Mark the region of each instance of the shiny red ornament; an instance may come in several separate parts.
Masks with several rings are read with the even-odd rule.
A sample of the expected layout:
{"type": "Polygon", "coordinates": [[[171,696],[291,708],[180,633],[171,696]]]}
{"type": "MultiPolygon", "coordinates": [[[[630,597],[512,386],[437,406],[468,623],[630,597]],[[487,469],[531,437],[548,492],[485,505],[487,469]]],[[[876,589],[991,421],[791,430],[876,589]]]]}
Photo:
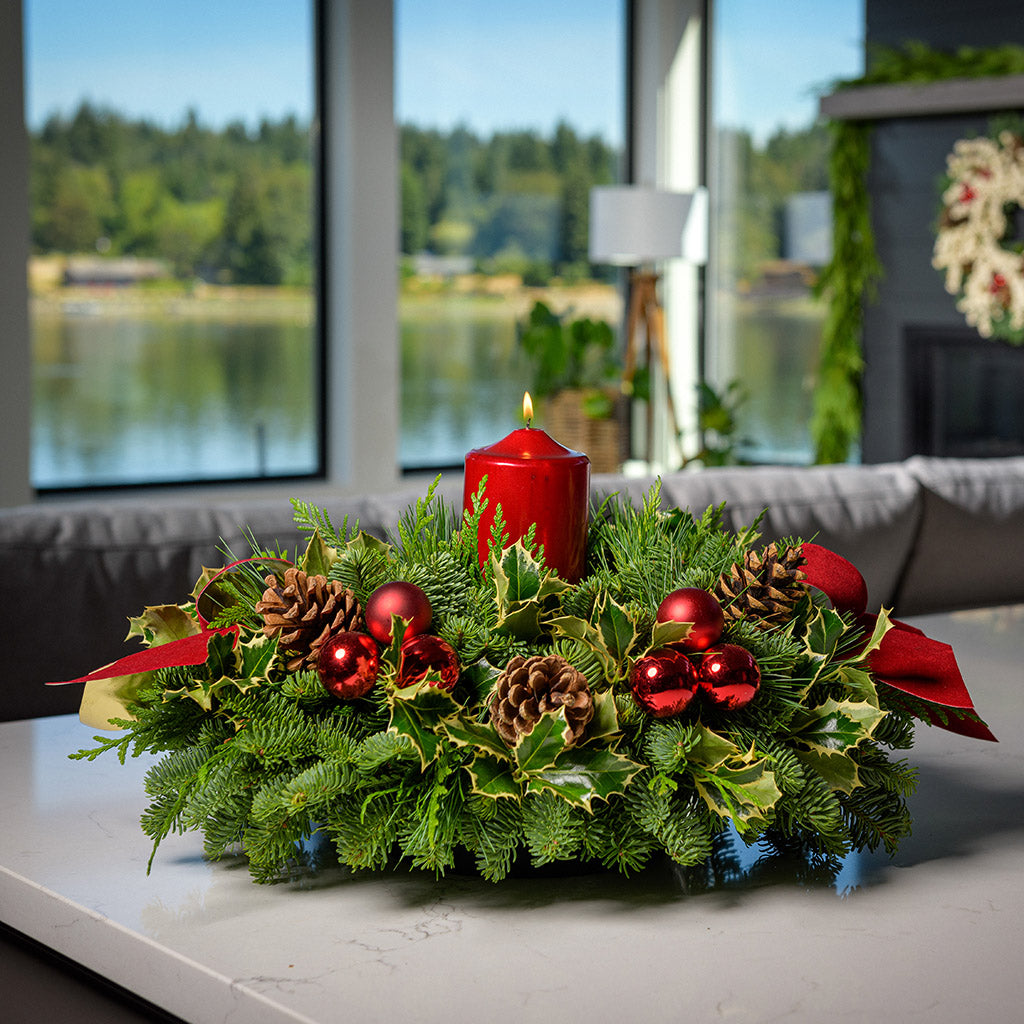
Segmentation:
{"type": "Polygon", "coordinates": [[[683,713],[694,699],[697,683],[696,673],[692,663],[682,652],[668,648],[660,648],[637,660],[631,673],[630,680],[634,700],[642,709],[655,718],[667,718],[683,713]]]}
{"type": "Polygon", "coordinates": [[[754,657],[743,647],[733,644],[723,644],[706,652],[701,659],[697,673],[698,680],[697,685],[703,698],[708,704],[730,711],[740,710],[751,702],[759,690],[761,678],[760,670],[754,657]]]}
{"type": "Polygon", "coordinates": [[[392,641],[392,616],[396,615],[407,621],[403,639],[424,633],[430,624],[432,617],[432,610],[428,598],[421,588],[405,581],[394,581],[383,585],[371,594],[366,603],[364,616],[368,629],[375,639],[384,645],[392,641]]]}
{"type": "Polygon", "coordinates": [[[685,650],[696,652],[706,650],[719,640],[724,628],[724,613],[716,597],[708,591],[698,588],[680,588],[669,593],[660,604],[657,613],[657,622],[670,622],[693,623],[689,634],[675,645],[685,650]]]}
{"type": "Polygon", "coordinates": [[[419,635],[403,641],[400,650],[400,658],[396,684],[401,689],[423,680],[432,669],[442,677],[433,685],[451,691],[459,680],[460,666],[457,654],[450,644],[438,637],[430,635],[419,635]]]}
{"type": "Polygon", "coordinates": [[[318,670],[321,683],[326,691],[339,700],[353,700],[366,695],[375,684],[379,666],[379,652],[376,644],[370,636],[361,632],[344,631],[330,636],[321,647],[318,659],[318,670]]]}

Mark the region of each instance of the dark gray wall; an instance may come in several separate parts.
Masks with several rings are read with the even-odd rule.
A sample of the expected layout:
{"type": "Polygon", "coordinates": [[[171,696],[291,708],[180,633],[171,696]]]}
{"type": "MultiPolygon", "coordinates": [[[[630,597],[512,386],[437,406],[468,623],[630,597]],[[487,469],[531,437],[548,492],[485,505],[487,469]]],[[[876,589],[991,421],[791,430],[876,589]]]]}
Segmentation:
{"type": "MultiPolygon", "coordinates": [[[[869,185],[872,197],[872,219],[884,274],[876,301],[865,305],[864,342],[864,424],[862,458],[866,462],[898,460],[912,453],[906,391],[903,329],[906,324],[943,327],[963,327],[965,318],[955,309],[955,299],[944,291],[942,274],[930,266],[940,203],[940,185],[948,154],[959,137],[988,133],[989,115],[970,115],[899,118],[877,122],[873,129],[869,185]]],[[[982,47],[1024,42],[1024,9],[1018,0],[937,3],[933,0],[866,0],[866,39],[869,46],[899,46],[909,40],[918,40],[943,50],[966,45],[982,47]]]]}

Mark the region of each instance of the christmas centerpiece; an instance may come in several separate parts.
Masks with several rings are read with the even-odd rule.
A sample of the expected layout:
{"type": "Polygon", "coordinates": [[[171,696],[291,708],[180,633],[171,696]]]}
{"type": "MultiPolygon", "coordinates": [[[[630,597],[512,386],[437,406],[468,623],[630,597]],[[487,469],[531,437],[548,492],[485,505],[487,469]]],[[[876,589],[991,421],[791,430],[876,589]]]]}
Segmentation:
{"type": "Polygon", "coordinates": [[[1024,341],[1024,243],[1016,226],[1016,216],[1024,202],[1024,141],[1018,132],[1003,130],[994,136],[958,140],[947,158],[947,183],[942,196],[943,207],[934,247],[933,266],[945,272],[945,290],[958,298],[957,307],[983,337],[998,337],[1018,344],[1024,341]]]}
{"type": "Polygon", "coordinates": [[[310,836],[328,840],[336,859],[354,870],[411,866],[440,872],[470,864],[486,879],[499,881],[518,865],[584,861],[630,873],[660,855],[683,865],[703,864],[730,825],[742,839],[834,858],[861,847],[893,850],[912,827],[906,801],[916,773],[899,754],[912,746],[915,718],[981,738],[993,738],[975,712],[950,648],[866,608],[864,580],[850,563],[812,542],[760,542],[756,523],[735,534],[724,527],[722,506],[699,513],[662,506],[657,485],[638,507],[612,496],[589,516],[559,504],[558,490],[576,502],[581,470],[573,454],[528,427],[466,461],[488,463],[480,477],[469,471],[463,510],[441,501],[434,487],[403,514],[392,537],[382,541],[317,507],[293,500],[295,519],[309,539],[296,553],[255,550],[204,573],[182,604],[146,608],[130,625],[144,648],[84,678],[83,719],[119,730],[72,756],[161,754],[148,773],[142,827],[157,846],[171,831],[200,830],[210,858],[241,849],[260,883],[286,876],[308,852],[310,836]],[[566,517],[582,532],[586,558],[576,563],[577,539],[563,531],[566,517]]]}

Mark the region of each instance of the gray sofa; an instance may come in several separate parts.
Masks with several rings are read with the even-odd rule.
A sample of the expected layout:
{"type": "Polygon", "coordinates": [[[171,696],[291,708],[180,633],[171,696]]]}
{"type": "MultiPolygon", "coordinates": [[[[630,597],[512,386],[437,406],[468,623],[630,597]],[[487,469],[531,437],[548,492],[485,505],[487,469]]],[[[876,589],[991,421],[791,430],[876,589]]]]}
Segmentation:
{"type": "MultiPolygon", "coordinates": [[[[0,721],[77,711],[80,687],[43,687],[43,682],[75,677],[125,654],[126,619],[148,605],[183,601],[203,567],[222,564],[221,544],[243,555],[250,551],[243,529],[250,528],[262,545],[295,548],[299,541],[287,499],[198,501],[195,491],[188,496],[112,497],[105,500],[49,501],[0,511],[0,574],[7,599],[0,632],[6,669],[0,700],[0,721]]],[[[900,464],[800,468],[729,468],[670,474],[662,480],[663,504],[701,510],[725,500],[728,525],[745,527],[767,508],[760,532],[767,539],[792,536],[815,540],[854,561],[866,578],[872,608],[883,604],[902,616],[1024,601],[1024,458],[961,460],[916,457],[900,464]]],[[[294,495],[327,507],[337,526],[346,513],[380,536],[393,528],[401,510],[425,492],[425,487],[411,486],[387,495],[347,498],[299,486],[294,495]]],[[[653,480],[597,475],[592,486],[595,501],[615,490],[639,502],[653,480]]],[[[441,492],[455,503],[461,502],[461,473],[443,479],[441,492]]]]}

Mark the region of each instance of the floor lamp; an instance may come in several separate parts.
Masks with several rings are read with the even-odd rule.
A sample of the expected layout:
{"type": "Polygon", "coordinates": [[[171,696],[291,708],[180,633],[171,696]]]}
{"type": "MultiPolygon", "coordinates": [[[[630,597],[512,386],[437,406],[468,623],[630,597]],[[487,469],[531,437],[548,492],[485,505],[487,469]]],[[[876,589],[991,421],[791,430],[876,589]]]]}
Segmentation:
{"type": "MultiPolygon", "coordinates": [[[[681,456],[681,430],[672,395],[671,366],[665,331],[665,316],[656,291],[660,275],[652,268],[657,262],[684,257],[694,263],[706,262],[707,195],[704,189],[688,192],[677,192],[632,185],[596,187],[590,191],[589,257],[592,262],[631,268],[623,380],[623,391],[630,393],[638,359],[638,339],[642,338],[646,367],[660,364],[666,388],[666,404],[675,440],[681,456]]],[[[653,452],[653,402],[647,402],[647,461],[651,463],[653,452]]]]}

